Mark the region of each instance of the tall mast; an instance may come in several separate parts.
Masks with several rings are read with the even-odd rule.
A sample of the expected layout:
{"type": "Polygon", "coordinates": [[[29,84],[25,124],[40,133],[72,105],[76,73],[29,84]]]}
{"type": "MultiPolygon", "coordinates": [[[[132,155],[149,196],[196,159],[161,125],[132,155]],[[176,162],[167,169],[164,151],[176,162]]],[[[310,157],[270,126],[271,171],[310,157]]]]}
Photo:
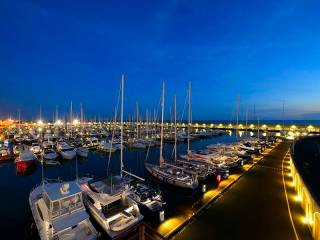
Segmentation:
{"type": "Polygon", "coordinates": [[[149,121],[148,110],[146,110],[146,134],[147,140],[149,137],[149,121]]]}
{"type": "Polygon", "coordinates": [[[245,128],[246,128],[245,132],[245,136],[247,136],[248,124],[248,107],[246,110],[246,119],[245,128]]]}
{"type": "Polygon", "coordinates": [[[120,121],[121,137],[121,149],[120,160],[121,158],[120,167],[120,175],[122,178],[123,164],[123,130],[124,126],[123,121],[123,109],[124,93],[124,74],[122,74],[121,83],[121,117],[120,121]]]}
{"type": "Polygon", "coordinates": [[[56,105],[55,119],[55,121],[58,121],[59,117],[58,112],[58,105],[56,105]]]}
{"type": "Polygon", "coordinates": [[[80,104],[80,125],[82,125],[83,121],[83,107],[81,102],[80,104]]]}
{"type": "Polygon", "coordinates": [[[139,123],[139,106],[137,101],[136,103],[136,112],[137,110],[136,115],[137,113],[136,118],[136,131],[137,135],[136,136],[138,140],[139,137],[139,125],[138,127],[139,123]]]}
{"type": "Polygon", "coordinates": [[[284,126],[285,116],[285,101],[283,100],[282,116],[282,130],[284,130],[284,126]]]}
{"type": "Polygon", "coordinates": [[[236,138],[238,138],[239,130],[239,120],[240,104],[240,96],[239,94],[237,98],[236,113],[236,138]]]}
{"type": "Polygon", "coordinates": [[[162,103],[161,105],[162,109],[161,124],[161,133],[160,150],[160,156],[159,163],[160,161],[160,166],[162,166],[164,162],[163,155],[163,139],[164,123],[164,101],[165,87],[165,83],[163,80],[162,89],[162,103]]]}
{"type": "Polygon", "coordinates": [[[40,103],[39,110],[39,117],[40,119],[38,120],[42,120],[42,107],[40,103]]]}
{"type": "Polygon", "coordinates": [[[21,111],[22,110],[18,109],[18,127],[19,125],[18,130],[20,135],[20,131],[21,129],[20,130],[21,118],[21,111]]]}
{"type": "Polygon", "coordinates": [[[174,158],[176,163],[177,157],[177,132],[176,117],[177,119],[176,114],[176,95],[174,95],[174,125],[175,137],[174,142],[175,140],[174,145],[175,153],[174,158]]]}
{"type": "Polygon", "coordinates": [[[187,152],[188,154],[190,150],[190,129],[191,125],[190,127],[191,123],[191,80],[189,83],[188,98],[188,139],[187,137],[188,141],[188,145],[187,152]]]}
{"type": "Polygon", "coordinates": [[[73,111],[72,106],[72,102],[71,100],[70,107],[70,124],[71,136],[72,138],[72,124],[73,112],[72,114],[73,111]]]}

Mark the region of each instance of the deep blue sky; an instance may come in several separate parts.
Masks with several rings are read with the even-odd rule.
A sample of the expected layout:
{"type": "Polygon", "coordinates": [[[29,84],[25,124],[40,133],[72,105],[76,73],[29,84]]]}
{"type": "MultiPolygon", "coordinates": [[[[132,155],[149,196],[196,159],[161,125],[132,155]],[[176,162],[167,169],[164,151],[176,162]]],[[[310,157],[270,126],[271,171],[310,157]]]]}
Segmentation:
{"type": "Polygon", "coordinates": [[[258,115],[263,119],[281,119],[282,103],[286,103],[286,117],[293,119],[318,119],[320,107],[320,1],[279,0],[259,1],[138,1],[104,0],[80,1],[0,0],[0,117],[16,115],[17,109],[21,109],[24,118],[37,117],[40,103],[47,118],[51,118],[56,104],[61,112],[68,111],[71,99],[77,110],[83,102],[87,116],[111,117],[116,101],[120,76],[124,72],[126,76],[125,97],[125,107],[127,115],[135,110],[135,102],[139,101],[143,111],[147,108],[152,109],[158,105],[161,89],[161,81],[166,80],[166,100],[167,106],[171,104],[173,94],[177,92],[179,109],[182,109],[188,81],[192,80],[193,88],[192,104],[194,119],[230,119],[236,102],[237,95],[240,95],[242,112],[248,108],[250,114],[255,103],[258,115]]]}

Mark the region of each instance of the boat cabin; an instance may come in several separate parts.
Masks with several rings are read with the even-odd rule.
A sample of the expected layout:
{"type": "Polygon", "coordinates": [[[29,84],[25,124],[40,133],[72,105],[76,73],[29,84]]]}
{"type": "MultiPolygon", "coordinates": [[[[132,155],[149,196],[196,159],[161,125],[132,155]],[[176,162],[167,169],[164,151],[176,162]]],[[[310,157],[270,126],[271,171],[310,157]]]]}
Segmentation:
{"type": "Polygon", "coordinates": [[[82,193],[77,183],[75,182],[68,182],[66,183],[56,183],[46,184],[44,187],[43,200],[48,210],[49,216],[51,219],[75,212],[76,210],[84,208],[82,200],[82,193]]]}

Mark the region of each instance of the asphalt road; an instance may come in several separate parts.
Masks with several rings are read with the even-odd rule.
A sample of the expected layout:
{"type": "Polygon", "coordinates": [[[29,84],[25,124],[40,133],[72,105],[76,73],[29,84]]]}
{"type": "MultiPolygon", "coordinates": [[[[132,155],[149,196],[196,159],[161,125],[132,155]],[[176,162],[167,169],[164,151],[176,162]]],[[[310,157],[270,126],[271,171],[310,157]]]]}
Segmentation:
{"type": "MultiPolygon", "coordinates": [[[[212,203],[208,209],[198,216],[181,232],[174,237],[179,240],[198,239],[271,239],[292,240],[296,239],[290,220],[283,186],[282,175],[282,161],[290,145],[288,142],[283,142],[270,152],[270,154],[263,159],[248,172],[221,197],[212,203]]],[[[311,235],[307,229],[299,219],[301,209],[296,205],[292,206],[293,216],[300,239],[311,239],[311,235]]]]}

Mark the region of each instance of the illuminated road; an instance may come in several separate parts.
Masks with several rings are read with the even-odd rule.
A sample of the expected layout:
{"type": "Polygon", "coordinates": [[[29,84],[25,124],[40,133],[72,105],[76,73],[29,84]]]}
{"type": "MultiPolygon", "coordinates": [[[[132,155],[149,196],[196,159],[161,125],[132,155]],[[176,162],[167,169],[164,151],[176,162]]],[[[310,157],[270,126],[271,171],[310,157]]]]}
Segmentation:
{"type": "Polygon", "coordinates": [[[283,142],[272,151],[235,184],[221,197],[212,203],[210,208],[204,211],[202,215],[198,216],[180,233],[174,238],[178,240],[211,239],[297,239],[294,230],[296,228],[298,239],[306,240],[311,239],[311,235],[302,220],[303,216],[301,209],[294,201],[293,189],[290,187],[289,178],[285,178],[286,189],[290,205],[290,214],[289,214],[286,197],[283,185],[282,170],[282,161],[291,143],[283,142]],[[293,228],[291,220],[295,223],[293,228]]]}

